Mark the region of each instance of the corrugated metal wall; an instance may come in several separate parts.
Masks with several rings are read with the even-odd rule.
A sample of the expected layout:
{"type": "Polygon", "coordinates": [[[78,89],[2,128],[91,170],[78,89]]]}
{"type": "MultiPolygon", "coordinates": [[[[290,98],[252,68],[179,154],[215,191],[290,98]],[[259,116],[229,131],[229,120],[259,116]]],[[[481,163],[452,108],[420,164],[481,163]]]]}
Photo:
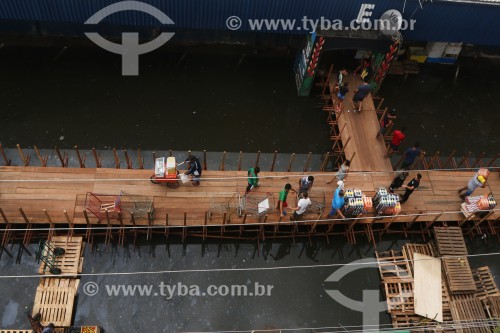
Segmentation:
{"type": "MultiPolygon", "coordinates": [[[[402,12],[405,19],[416,19],[415,30],[402,32],[405,40],[462,42],[486,45],[500,45],[500,6],[496,5],[461,3],[445,1],[424,1],[422,10],[417,0],[324,0],[163,0],[143,0],[143,2],[153,5],[169,16],[176,24],[172,27],[162,27],[154,17],[140,12],[126,11],[114,14],[106,18],[103,23],[108,26],[145,27],[158,28],[162,30],[174,30],[181,34],[183,30],[212,30],[229,31],[226,26],[226,18],[233,15],[239,16],[244,21],[240,31],[251,31],[247,19],[294,19],[298,22],[305,16],[312,19],[327,18],[331,20],[340,19],[347,22],[356,18],[363,3],[375,4],[372,18],[379,18],[382,13],[390,9],[396,9],[402,12]]],[[[28,27],[36,23],[43,29],[44,25],[50,26],[51,33],[56,31],[60,34],[71,34],[77,31],[92,31],[82,24],[97,11],[118,1],[112,0],[0,0],[0,30],[11,31],[13,25],[24,21],[28,27]],[[72,28],[65,31],[65,27],[72,28]]],[[[276,33],[305,34],[304,30],[276,31],[276,33]]]]}

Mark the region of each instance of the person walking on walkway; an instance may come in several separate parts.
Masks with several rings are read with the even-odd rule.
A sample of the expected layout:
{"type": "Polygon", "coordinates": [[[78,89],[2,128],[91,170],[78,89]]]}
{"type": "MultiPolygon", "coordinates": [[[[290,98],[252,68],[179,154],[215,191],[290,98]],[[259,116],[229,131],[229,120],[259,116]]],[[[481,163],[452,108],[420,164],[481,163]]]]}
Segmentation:
{"type": "Polygon", "coordinates": [[[416,177],[411,180],[408,184],[403,186],[406,189],[400,201],[401,204],[405,203],[408,199],[415,189],[419,187],[420,181],[422,177],[423,176],[419,173],[416,177]]]}
{"type": "Polygon", "coordinates": [[[258,166],[254,168],[250,168],[247,173],[248,177],[248,187],[247,185],[246,190],[245,194],[249,193],[251,190],[259,186],[259,181],[258,174],[260,173],[260,169],[258,166]]]}
{"type": "Polygon", "coordinates": [[[339,168],[339,169],[335,175],[335,177],[325,183],[329,184],[335,180],[336,179],[343,182],[346,177],[350,167],[351,162],[349,161],[351,160],[347,160],[343,162],[343,163],[339,168]]]}
{"type": "Polygon", "coordinates": [[[198,157],[192,155],[184,162],[189,162],[188,167],[188,171],[184,174],[187,175],[193,175],[192,184],[194,186],[200,185],[200,177],[202,173],[201,163],[200,162],[198,158],[198,157]]]}
{"type": "Polygon", "coordinates": [[[392,137],[387,154],[386,153],[385,158],[387,158],[391,156],[394,152],[399,152],[399,147],[401,143],[406,137],[405,133],[406,129],[407,128],[403,127],[399,130],[395,130],[393,133],[392,137]]]}
{"type": "Polygon", "coordinates": [[[352,112],[361,112],[361,103],[364,99],[371,91],[371,86],[366,82],[364,82],[364,84],[358,87],[356,91],[354,93],[353,100],[352,98],[354,108],[352,112]]]}
{"type": "Polygon", "coordinates": [[[420,154],[425,154],[425,152],[421,150],[419,142],[416,142],[413,147],[408,149],[405,153],[405,158],[403,162],[401,167],[404,169],[409,169],[413,164],[416,158],[420,156],[420,154]]]}
{"type": "Polygon", "coordinates": [[[485,188],[486,184],[486,180],[483,176],[479,176],[477,172],[469,181],[467,185],[467,186],[464,187],[458,190],[459,196],[462,200],[465,200],[465,197],[471,195],[478,187],[485,188]],[[466,190],[466,192],[462,194],[461,192],[463,191],[466,190]]]}
{"type": "Polygon", "coordinates": [[[389,193],[394,193],[394,190],[400,188],[404,183],[408,175],[408,171],[403,169],[404,170],[399,171],[396,175],[389,187],[389,193]]]}
{"type": "Polygon", "coordinates": [[[299,179],[299,194],[301,194],[305,192],[309,192],[312,188],[314,181],[314,177],[312,176],[305,176],[299,179]]]}
{"type": "Polygon", "coordinates": [[[341,185],[335,191],[333,196],[331,209],[328,215],[327,216],[328,218],[332,217],[336,217],[338,216],[343,219],[345,218],[345,217],[341,211],[341,210],[344,205],[344,192],[341,185]]]}
{"type": "Polygon", "coordinates": [[[294,211],[293,215],[290,218],[291,221],[299,221],[307,209],[311,204],[311,200],[310,199],[307,191],[306,191],[302,193],[302,198],[298,201],[297,206],[292,208],[294,211]]]}
{"type": "Polygon", "coordinates": [[[290,190],[297,194],[295,190],[293,189],[291,184],[287,183],[283,189],[279,192],[278,203],[277,208],[280,212],[280,216],[282,217],[287,214],[286,213],[285,208],[287,208],[288,204],[287,203],[287,197],[290,190]]]}

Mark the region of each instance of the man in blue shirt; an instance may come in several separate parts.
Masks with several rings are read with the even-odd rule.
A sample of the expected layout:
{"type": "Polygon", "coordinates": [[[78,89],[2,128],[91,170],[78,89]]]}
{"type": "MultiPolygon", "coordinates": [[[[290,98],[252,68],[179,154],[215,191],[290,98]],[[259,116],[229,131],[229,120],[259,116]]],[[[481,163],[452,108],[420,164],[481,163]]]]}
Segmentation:
{"type": "Polygon", "coordinates": [[[340,188],[342,187],[339,187],[335,190],[334,195],[332,201],[332,207],[327,217],[338,216],[343,219],[346,217],[342,214],[341,209],[344,205],[344,191],[340,188]]]}
{"type": "Polygon", "coordinates": [[[361,103],[364,99],[371,91],[371,86],[366,83],[366,81],[363,85],[359,86],[355,92],[355,94],[353,97],[353,104],[355,108],[353,111],[356,112],[361,112],[361,103]]]}
{"type": "Polygon", "coordinates": [[[412,166],[416,158],[419,157],[421,153],[426,153],[421,151],[420,144],[419,142],[416,142],[413,147],[408,149],[405,154],[405,158],[402,164],[402,169],[407,169],[412,166]]]}

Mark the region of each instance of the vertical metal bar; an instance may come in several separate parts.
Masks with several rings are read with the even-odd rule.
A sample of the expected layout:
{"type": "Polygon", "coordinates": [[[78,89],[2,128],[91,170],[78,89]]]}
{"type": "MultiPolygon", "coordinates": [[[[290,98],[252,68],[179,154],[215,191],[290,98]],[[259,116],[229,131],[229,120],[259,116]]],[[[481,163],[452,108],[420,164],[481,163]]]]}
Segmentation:
{"type": "Polygon", "coordinates": [[[74,235],[74,226],[70,219],[70,218],[66,209],[63,210],[65,211],[63,211],[70,229],[68,233],[68,237],[73,237],[74,235]]]}
{"type": "Polygon", "coordinates": [[[277,152],[278,153],[275,149],[273,156],[272,164],[270,170],[272,173],[274,170],[275,164],[277,156],[277,152]]]}
{"type": "Polygon", "coordinates": [[[289,164],[287,170],[287,172],[290,172],[292,167],[293,162],[295,158],[295,155],[297,154],[293,153],[292,153],[289,164]]]}

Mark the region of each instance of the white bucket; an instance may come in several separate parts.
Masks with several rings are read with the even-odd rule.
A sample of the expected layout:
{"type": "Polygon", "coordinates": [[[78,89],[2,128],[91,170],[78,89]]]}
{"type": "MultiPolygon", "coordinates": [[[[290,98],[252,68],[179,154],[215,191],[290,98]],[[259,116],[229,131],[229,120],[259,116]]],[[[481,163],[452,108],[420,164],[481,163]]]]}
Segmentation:
{"type": "Polygon", "coordinates": [[[180,176],[182,183],[186,183],[189,182],[190,179],[188,178],[190,177],[184,174],[180,174],[180,176]]]}

